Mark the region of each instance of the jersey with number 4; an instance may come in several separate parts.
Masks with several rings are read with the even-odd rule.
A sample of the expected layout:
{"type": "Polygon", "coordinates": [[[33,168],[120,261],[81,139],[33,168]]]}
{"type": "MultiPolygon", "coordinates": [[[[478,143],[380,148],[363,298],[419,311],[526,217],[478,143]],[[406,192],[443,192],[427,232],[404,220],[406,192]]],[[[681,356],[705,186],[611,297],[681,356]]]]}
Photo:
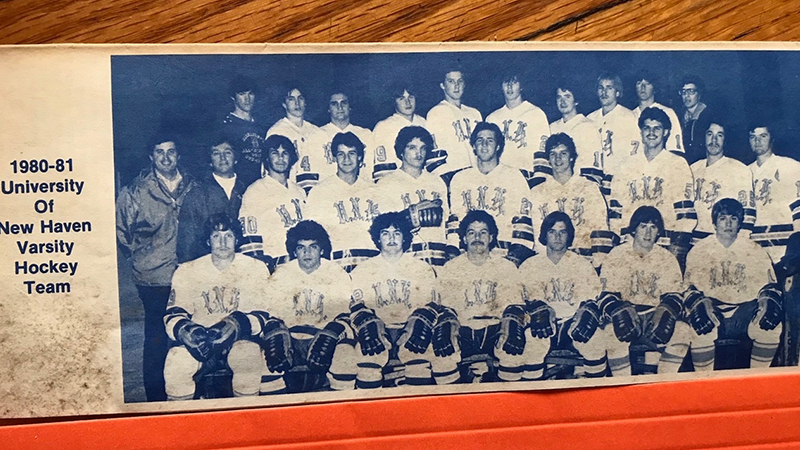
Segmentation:
{"type": "Polygon", "coordinates": [[[327,171],[327,164],[324,145],[326,143],[325,134],[315,125],[305,120],[300,128],[284,117],[276,122],[267,132],[267,137],[274,135],[283,135],[292,141],[298,153],[298,161],[292,168],[291,175],[296,181],[298,185],[307,192],[317,184],[321,179],[320,173],[327,171]]]}
{"type": "Polygon", "coordinates": [[[505,139],[505,147],[501,157],[500,162],[508,166],[530,172],[534,171],[534,157],[535,153],[544,151],[544,142],[550,135],[550,130],[545,113],[538,107],[524,100],[520,105],[512,109],[505,105],[492,113],[487,117],[486,121],[497,125],[502,132],[505,139]]]}
{"type": "Polygon", "coordinates": [[[601,283],[593,266],[583,257],[571,251],[567,251],[556,265],[544,252],[536,255],[522,263],[519,270],[524,287],[524,296],[530,300],[540,300],[545,302],[554,309],[558,319],[565,320],[571,318],[583,301],[596,299],[601,291],[601,283]]]}
{"type": "Polygon", "coordinates": [[[306,206],[306,194],[299,186],[292,181],[288,181],[286,187],[268,175],[256,181],[248,187],[243,196],[239,219],[242,225],[245,241],[242,247],[242,252],[253,255],[258,255],[260,251],[275,258],[286,254],[285,243],[285,232],[303,219],[306,206]]]}
{"type": "Polygon", "coordinates": [[[482,121],[482,115],[477,109],[464,105],[457,107],[443,99],[439,104],[435,105],[428,113],[426,119],[428,130],[433,135],[436,148],[447,150],[447,162],[441,167],[442,173],[450,172],[474,165],[475,161],[473,150],[470,144],[470,138],[472,131],[477,123],[482,121]]]}

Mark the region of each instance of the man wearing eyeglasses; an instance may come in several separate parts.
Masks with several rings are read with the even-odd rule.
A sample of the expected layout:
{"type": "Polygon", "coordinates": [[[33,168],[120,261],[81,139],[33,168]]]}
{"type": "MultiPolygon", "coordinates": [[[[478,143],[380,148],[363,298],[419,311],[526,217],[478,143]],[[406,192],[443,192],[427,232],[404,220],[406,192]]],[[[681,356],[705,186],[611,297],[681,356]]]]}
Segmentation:
{"type": "Polygon", "coordinates": [[[701,116],[706,111],[707,105],[700,101],[704,90],[704,84],[700,78],[692,75],[684,77],[682,82],[682,86],[679,92],[684,106],[684,110],[682,119],[683,125],[683,142],[687,161],[691,164],[705,157],[705,141],[704,139],[705,131],[696,126],[701,116]]]}

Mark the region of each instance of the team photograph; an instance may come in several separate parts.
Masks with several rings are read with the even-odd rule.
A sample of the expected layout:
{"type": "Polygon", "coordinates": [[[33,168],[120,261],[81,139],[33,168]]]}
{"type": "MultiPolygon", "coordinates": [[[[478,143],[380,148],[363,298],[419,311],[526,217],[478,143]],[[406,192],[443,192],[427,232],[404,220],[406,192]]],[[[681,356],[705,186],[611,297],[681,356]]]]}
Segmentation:
{"type": "Polygon", "coordinates": [[[126,403],[355,391],[403,393],[404,387],[476,385],[482,390],[539,389],[554,381],[573,380],[578,385],[677,379],[682,375],[798,366],[800,350],[800,216],[800,53],[784,51],[435,51],[418,52],[112,56],[111,72],[117,240],[124,393],[126,403]]]}

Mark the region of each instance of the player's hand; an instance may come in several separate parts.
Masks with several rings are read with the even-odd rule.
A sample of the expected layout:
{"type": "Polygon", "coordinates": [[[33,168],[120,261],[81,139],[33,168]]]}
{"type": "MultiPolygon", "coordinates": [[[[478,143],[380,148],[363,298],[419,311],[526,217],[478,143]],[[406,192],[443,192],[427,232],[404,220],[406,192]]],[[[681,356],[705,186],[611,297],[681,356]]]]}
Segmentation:
{"type": "Polygon", "coordinates": [[[307,363],[310,370],[325,373],[330,368],[337,344],[345,332],[345,326],[337,321],[333,321],[327,324],[325,328],[317,332],[310,345],[307,357],[307,363]]]}
{"type": "Polygon", "coordinates": [[[600,320],[600,309],[594,301],[589,300],[581,303],[574,317],[568,333],[573,340],[580,343],[585,343],[589,341],[596,331],[599,326],[600,320]]]}
{"type": "Polygon", "coordinates": [[[714,311],[712,300],[704,295],[698,290],[690,288],[684,295],[684,304],[688,312],[688,316],[690,324],[694,330],[698,335],[704,335],[709,333],[719,326],[720,322],[714,311]]]}
{"type": "Polygon", "coordinates": [[[658,344],[667,344],[672,337],[674,333],[677,321],[682,317],[683,301],[682,296],[678,293],[666,293],[661,296],[660,304],[656,308],[650,326],[646,334],[650,336],[653,341],[658,344]]]}
{"type": "Polygon", "coordinates": [[[526,310],[530,318],[530,330],[533,337],[543,339],[551,337],[555,334],[555,313],[551,307],[541,300],[534,300],[530,301],[526,300],[526,310]]]}
{"type": "Polygon", "coordinates": [[[201,362],[207,361],[212,352],[212,343],[207,329],[204,327],[188,320],[186,320],[178,325],[176,335],[177,341],[185,346],[191,355],[197,360],[201,362]]]}
{"type": "Polygon", "coordinates": [[[602,292],[599,300],[604,317],[613,324],[615,335],[620,342],[630,342],[641,335],[640,321],[635,309],[631,303],[622,301],[616,293],[602,292]]]}
{"type": "Polygon", "coordinates": [[[292,355],[291,338],[287,328],[282,320],[274,318],[270,318],[264,326],[262,333],[262,345],[266,362],[270,372],[284,372],[292,367],[292,355]]]}
{"type": "Polygon", "coordinates": [[[389,346],[388,340],[385,335],[385,325],[375,314],[372,310],[368,308],[361,302],[351,307],[351,321],[356,331],[362,354],[366,356],[376,355],[385,351],[389,346]]]}
{"type": "Polygon", "coordinates": [[[437,312],[430,307],[425,307],[416,309],[410,316],[402,335],[398,341],[398,345],[404,347],[413,353],[420,354],[424,353],[427,349],[431,342],[433,334],[433,328],[437,318],[437,312]]]}
{"type": "Polygon", "coordinates": [[[438,319],[433,331],[433,342],[434,354],[439,357],[447,357],[460,350],[459,339],[459,331],[460,325],[456,315],[452,310],[448,308],[443,313],[439,315],[438,319]]]}
{"type": "Polygon", "coordinates": [[[759,325],[761,329],[768,331],[775,329],[778,325],[782,323],[784,316],[782,291],[778,288],[777,284],[769,284],[760,290],[758,297],[758,309],[754,319],[759,325]]]}
{"type": "Polygon", "coordinates": [[[213,325],[209,329],[209,335],[212,341],[213,351],[219,354],[229,351],[234,342],[242,338],[251,334],[250,324],[249,320],[245,314],[239,311],[235,311],[219,322],[213,325]]]}
{"type": "Polygon", "coordinates": [[[501,324],[500,337],[497,343],[497,348],[501,349],[506,353],[510,355],[522,355],[525,344],[525,336],[524,332],[525,328],[525,312],[522,306],[518,305],[510,305],[505,310],[501,319],[501,324]]]}

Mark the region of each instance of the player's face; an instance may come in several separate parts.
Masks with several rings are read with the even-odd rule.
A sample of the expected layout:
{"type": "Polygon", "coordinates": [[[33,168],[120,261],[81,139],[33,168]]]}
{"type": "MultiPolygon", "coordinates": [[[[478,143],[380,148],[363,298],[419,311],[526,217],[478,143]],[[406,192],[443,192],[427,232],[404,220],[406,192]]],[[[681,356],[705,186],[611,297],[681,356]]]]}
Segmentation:
{"type": "Polygon", "coordinates": [[[619,91],[615,88],[613,80],[600,80],[597,87],[597,91],[598,97],[602,106],[611,106],[616,105],[618,99],[620,95],[619,91]]]}
{"type": "Polygon", "coordinates": [[[715,156],[723,154],[725,135],[723,127],[717,124],[711,124],[705,134],[705,141],[708,156],[715,156]]]}
{"type": "Polygon", "coordinates": [[[552,149],[549,154],[549,162],[553,172],[558,174],[571,173],[572,172],[571,163],[573,159],[571,156],[569,151],[565,145],[561,144],[552,149]]]}
{"type": "Polygon", "coordinates": [[[497,158],[498,143],[495,134],[492,130],[483,130],[478,133],[475,143],[474,151],[479,160],[486,162],[492,161],[497,158]]]}
{"type": "Polygon", "coordinates": [[[694,83],[686,83],[679,92],[681,96],[684,106],[689,109],[697,105],[699,101],[699,93],[697,87],[694,83]]]}
{"type": "Polygon", "coordinates": [[[233,259],[235,252],[236,241],[235,234],[230,230],[220,231],[214,230],[210,237],[211,254],[216,257],[222,259],[233,259]]]}
{"type": "Polygon", "coordinates": [[[659,231],[657,225],[649,222],[643,222],[638,225],[634,233],[634,246],[648,250],[651,250],[657,241],[659,231]]]}
{"type": "Polygon", "coordinates": [[[350,174],[357,172],[360,167],[362,160],[359,156],[356,147],[348,147],[341,143],[336,151],[336,159],[339,173],[350,174]]]}
{"type": "Polygon", "coordinates": [[[572,92],[567,90],[558,89],[556,93],[556,99],[557,107],[559,111],[562,115],[567,115],[576,112],[577,103],[572,92]]]}
{"type": "Polygon", "coordinates": [[[419,169],[423,168],[425,163],[428,150],[427,146],[420,138],[413,138],[405,147],[402,160],[404,165],[405,165],[419,169]]]}
{"type": "Polygon", "coordinates": [[[406,91],[404,91],[402,96],[395,99],[396,110],[400,115],[410,116],[414,114],[416,106],[416,101],[415,96],[406,91]]]}
{"type": "Polygon", "coordinates": [[[331,96],[329,103],[329,112],[332,120],[343,121],[349,121],[350,115],[350,109],[349,100],[345,94],[335,94],[331,96]]]}
{"type": "Polygon", "coordinates": [[[635,86],[638,99],[643,101],[653,99],[654,95],[654,91],[653,86],[648,80],[638,80],[635,86]]]}
{"type": "Polygon", "coordinates": [[[445,95],[448,100],[460,100],[464,92],[465,82],[461,73],[456,71],[447,73],[445,76],[444,82],[439,85],[443,90],[445,95]]]}
{"type": "Polygon", "coordinates": [[[236,93],[233,99],[237,109],[247,112],[251,111],[255,101],[255,95],[251,90],[236,93]]]}
{"type": "Polygon", "coordinates": [[[299,240],[294,251],[294,256],[297,258],[300,268],[307,273],[313,272],[315,270],[320,266],[321,262],[322,249],[316,240],[299,240]]]}
{"type": "Polygon", "coordinates": [[[641,133],[642,141],[645,147],[653,149],[663,144],[668,134],[660,121],[650,119],[646,119],[641,129],[641,133]]]}
{"type": "Polygon", "coordinates": [[[724,214],[719,214],[715,223],[715,230],[717,235],[724,238],[731,239],[735,238],[738,234],[740,226],[739,219],[736,215],[724,214]]]}
{"type": "Polygon", "coordinates": [[[749,132],[749,140],[752,151],[757,155],[763,155],[770,151],[772,147],[771,140],[771,136],[768,129],[765,127],[758,127],[749,132]]]}
{"type": "Polygon", "coordinates": [[[163,175],[172,175],[176,169],[179,158],[175,143],[171,141],[168,141],[155,145],[151,154],[150,159],[154,165],[156,170],[163,175]]]}
{"type": "Polygon", "coordinates": [[[554,224],[547,232],[546,237],[547,247],[549,251],[560,252],[566,250],[569,235],[566,224],[560,221],[554,224]]]}
{"type": "Polygon", "coordinates": [[[288,173],[290,166],[290,161],[291,159],[289,151],[280,146],[277,149],[268,149],[268,163],[269,165],[268,169],[277,173],[288,173]]]}
{"type": "Polygon", "coordinates": [[[381,230],[380,235],[381,253],[385,253],[389,255],[397,255],[403,253],[403,233],[393,226],[389,226],[387,229],[381,230]]]}
{"type": "Polygon", "coordinates": [[[513,80],[506,81],[502,83],[502,88],[504,96],[507,101],[512,101],[520,98],[521,94],[521,87],[520,83],[515,79],[511,79],[513,80]]]}
{"type": "Polygon", "coordinates": [[[234,151],[230,144],[227,141],[213,147],[211,151],[211,164],[213,173],[219,176],[228,176],[233,175],[234,171],[235,157],[234,151]]]}
{"type": "Polygon", "coordinates": [[[297,89],[292,89],[288,94],[284,100],[283,106],[287,114],[288,115],[300,118],[303,118],[305,109],[305,100],[301,92],[297,89]]]}
{"type": "Polygon", "coordinates": [[[473,222],[467,227],[464,239],[464,243],[469,253],[489,253],[489,246],[493,240],[493,237],[489,229],[488,225],[482,222],[473,222]]]}

